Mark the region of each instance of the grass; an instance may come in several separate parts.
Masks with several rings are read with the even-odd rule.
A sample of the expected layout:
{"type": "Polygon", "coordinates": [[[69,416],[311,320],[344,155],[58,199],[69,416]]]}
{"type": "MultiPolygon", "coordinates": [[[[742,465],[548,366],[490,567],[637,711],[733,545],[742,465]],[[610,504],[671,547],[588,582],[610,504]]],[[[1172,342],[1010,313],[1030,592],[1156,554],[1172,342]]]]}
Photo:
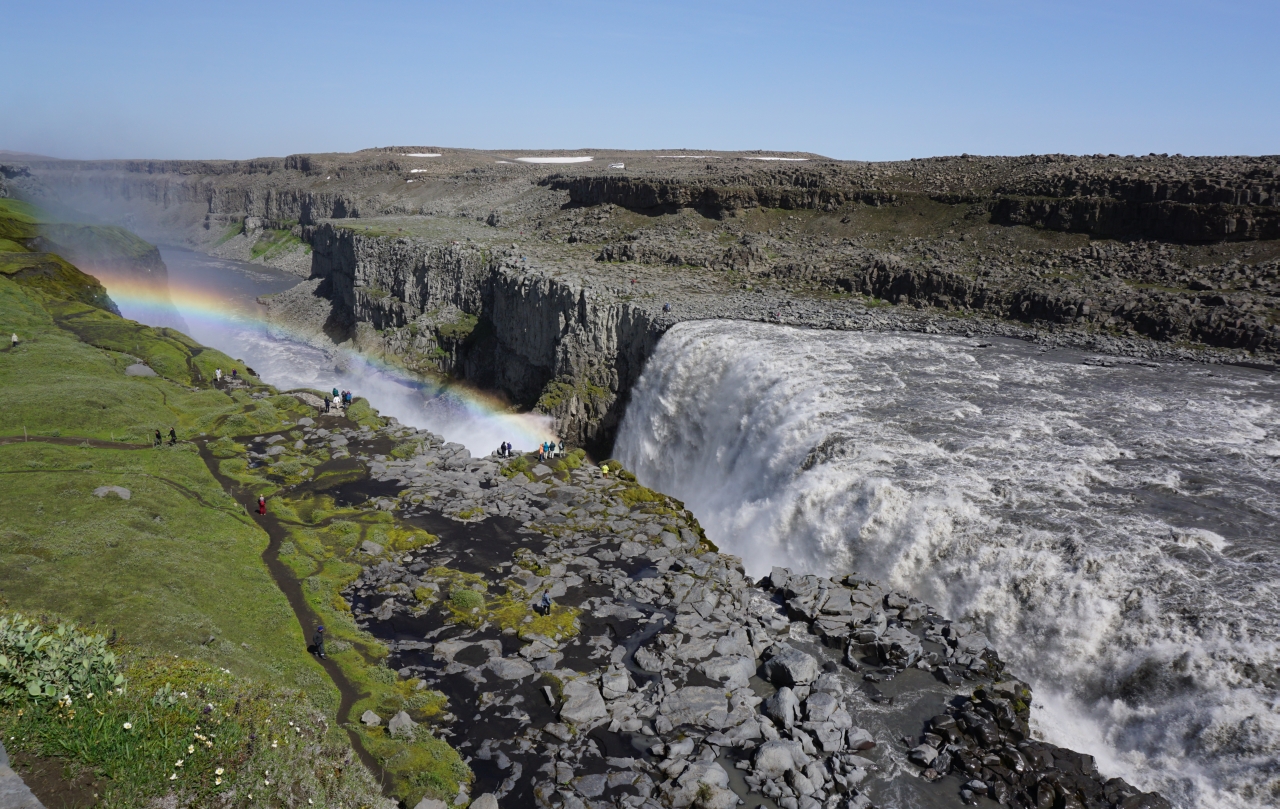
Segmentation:
{"type": "Polygon", "coordinates": [[[390,806],[365,768],[350,765],[350,750],[342,733],[311,705],[305,693],[273,686],[261,686],[205,664],[173,658],[142,658],[127,669],[122,687],[56,701],[27,699],[0,706],[0,728],[9,749],[75,762],[75,767],[93,771],[101,783],[100,806],[137,808],[172,794],[179,805],[239,807],[265,805],[296,805],[302,801],[323,806],[390,806]]]}
{"type": "Polygon", "coordinates": [[[264,230],[251,248],[251,259],[268,259],[300,248],[311,249],[305,242],[288,229],[264,230]]]}
{"type": "Polygon", "coordinates": [[[8,394],[6,407],[0,409],[0,435],[68,435],[146,443],[153,430],[175,426],[183,438],[196,434],[241,434],[257,430],[276,429],[310,411],[292,396],[277,396],[253,401],[244,391],[230,396],[214,388],[188,387],[212,379],[212,367],[244,368],[223,354],[199,347],[177,331],[148,328],[103,311],[49,298],[0,277],[0,319],[23,340],[17,348],[0,352],[0,380],[8,394]],[[161,376],[157,378],[125,376],[124,371],[141,354],[161,376]],[[55,315],[76,332],[58,327],[55,315]]]}
{"type": "MultiPolygon", "coordinates": [[[[233,793],[226,806],[291,805],[309,797],[320,805],[388,806],[331,716],[339,703],[337,689],[309,653],[296,617],[261,560],[268,536],[218,484],[190,443],[156,449],[98,448],[31,441],[0,445],[0,608],[77,621],[94,631],[111,632],[129,666],[127,688],[90,705],[27,701],[0,705],[0,727],[11,749],[63,760],[69,770],[91,770],[107,780],[103,806],[138,807],[167,794],[200,806],[233,793]],[[92,495],[102,485],[129,489],[130,499],[92,495]]],[[[149,443],[153,429],[176,426],[182,438],[284,431],[310,408],[265,386],[231,394],[207,387],[214,367],[244,367],[172,330],[146,328],[103,309],[94,280],[57,256],[45,276],[20,267],[0,275],[0,320],[22,340],[16,348],[0,347],[0,384],[6,392],[6,407],[0,410],[0,435],[62,436],[149,443]],[[124,369],[142,357],[160,377],[125,377],[124,369]]],[[[321,460],[293,453],[282,459],[276,485],[302,476],[321,460]]],[[[414,767],[433,755],[466,772],[453,750],[438,742],[418,744],[414,767]]],[[[21,231],[27,210],[0,200],[0,227],[21,231]]],[[[242,452],[226,440],[214,443],[228,464],[242,462],[242,452]]],[[[392,546],[429,540],[385,531],[377,534],[392,546]]],[[[368,425],[381,423],[367,403],[357,402],[355,415],[368,425]]],[[[324,511],[300,504],[299,517],[324,511]]],[[[42,254],[0,253],[27,259],[42,254]]]]}
{"type": "Polygon", "coordinates": [[[0,501],[0,593],[12,608],[31,614],[53,613],[105,632],[115,629],[133,646],[154,653],[175,653],[253,677],[306,689],[326,703],[336,705],[336,691],[306,651],[306,643],[289,607],[260,560],[268,538],[210,476],[200,457],[185,446],[130,451],[60,446],[32,442],[0,446],[0,480],[7,495],[0,501]],[[115,496],[97,497],[91,492],[101,486],[121,486],[133,494],[127,501],[115,496]]]}

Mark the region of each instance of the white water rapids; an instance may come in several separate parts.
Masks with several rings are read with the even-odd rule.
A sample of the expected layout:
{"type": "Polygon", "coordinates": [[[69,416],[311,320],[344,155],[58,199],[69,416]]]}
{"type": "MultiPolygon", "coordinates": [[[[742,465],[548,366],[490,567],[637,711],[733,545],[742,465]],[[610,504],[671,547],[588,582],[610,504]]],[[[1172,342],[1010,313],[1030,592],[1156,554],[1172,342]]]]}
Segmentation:
{"type": "Polygon", "coordinates": [[[1101,771],[1162,792],[1182,807],[1264,807],[1280,801],[1280,633],[1276,600],[1280,593],[1280,380],[1261,372],[1185,365],[1097,367],[1075,355],[1006,342],[979,349],[975,340],[917,335],[836,333],[722,321],[679,324],[664,336],[635,389],[614,453],[646,484],[684,499],[722,550],[739,555],[755,577],[777,564],[812,573],[860,572],[917,595],[950,616],[982,624],[1012,670],[1036,688],[1033,725],[1048,741],[1096,755],[1101,771]]]}

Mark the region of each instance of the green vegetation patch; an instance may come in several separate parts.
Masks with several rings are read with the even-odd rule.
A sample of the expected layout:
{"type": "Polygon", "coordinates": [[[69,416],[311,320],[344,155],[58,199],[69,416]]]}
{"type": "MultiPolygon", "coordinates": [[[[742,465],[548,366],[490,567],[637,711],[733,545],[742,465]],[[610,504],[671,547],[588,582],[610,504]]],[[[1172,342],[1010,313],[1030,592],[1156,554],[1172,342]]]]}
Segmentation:
{"type": "Polygon", "coordinates": [[[264,230],[251,248],[251,259],[269,259],[292,251],[301,248],[310,249],[309,245],[304,242],[289,229],[281,229],[277,230],[264,230]]]}
{"type": "Polygon", "coordinates": [[[31,614],[55,613],[105,632],[113,630],[132,645],[153,652],[171,652],[263,679],[301,687],[336,705],[336,695],[322,671],[306,653],[304,640],[289,607],[260,560],[268,538],[223,490],[195,453],[174,448],[135,450],[90,449],[32,442],[0,445],[0,483],[7,495],[0,500],[0,586],[10,607],[31,614]],[[113,492],[98,496],[93,493],[106,485],[129,490],[128,501],[113,492]]]}
{"type": "MultiPolygon", "coordinates": [[[[367,769],[348,766],[349,748],[343,734],[312,706],[305,692],[256,685],[212,666],[169,656],[148,658],[129,648],[125,653],[135,661],[124,673],[49,699],[20,695],[0,699],[0,730],[10,751],[64,759],[80,770],[91,770],[101,781],[101,806],[134,808],[171,795],[178,805],[296,805],[305,799],[309,804],[389,807],[367,769]]],[[[63,626],[55,630],[45,628],[47,635],[97,651],[106,646],[106,639],[63,626]]]]}
{"type": "Polygon", "coordinates": [[[455,320],[440,325],[435,329],[441,338],[456,341],[463,341],[475,331],[480,319],[474,315],[460,312],[455,320]]]}

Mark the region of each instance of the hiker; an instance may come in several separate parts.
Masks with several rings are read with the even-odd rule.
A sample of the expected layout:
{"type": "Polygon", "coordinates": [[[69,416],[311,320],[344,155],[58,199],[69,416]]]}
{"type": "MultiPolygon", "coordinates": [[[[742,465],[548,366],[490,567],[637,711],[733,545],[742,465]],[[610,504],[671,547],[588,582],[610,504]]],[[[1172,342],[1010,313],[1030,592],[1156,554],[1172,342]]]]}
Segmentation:
{"type": "Polygon", "coordinates": [[[163,438],[161,433],[159,429],[155,429],[155,441],[154,446],[158,448],[162,446],[163,442],[163,438]]]}
{"type": "Polygon", "coordinates": [[[177,437],[175,428],[171,427],[169,434],[170,442],[170,446],[176,445],[177,437]]]}
{"type": "Polygon", "coordinates": [[[16,348],[19,342],[19,338],[17,334],[13,333],[11,337],[11,348],[16,348]]]}
{"type": "Polygon", "coordinates": [[[337,400],[339,396],[339,392],[338,388],[334,387],[332,390],[332,396],[333,396],[335,400],[337,400]]]}
{"type": "Polygon", "coordinates": [[[266,515],[266,500],[265,496],[260,495],[258,499],[258,515],[266,515]]]}
{"type": "Polygon", "coordinates": [[[330,411],[332,402],[326,396],[324,399],[324,411],[327,415],[330,411]]]}
{"type": "Polygon", "coordinates": [[[315,653],[319,659],[326,659],[325,646],[325,637],[324,635],[325,629],[324,625],[319,625],[316,630],[313,636],[313,642],[315,649],[315,653]]]}
{"type": "Polygon", "coordinates": [[[560,456],[563,457],[565,452],[565,444],[563,440],[560,440],[558,449],[560,456]]]}
{"type": "Polygon", "coordinates": [[[608,477],[609,472],[609,468],[607,464],[601,466],[601,472],[604,477],[608,477]]]}
{"type": "Polygon", "coordinates": [[[237,380],[239,379],[238,374],[238,369],[232,369],[231,376],[233,380],[237,380]]]}
{"type": "Polygon", "coordinates": [[[552,604],[552,600],[549,594],[549,590],[544,589],[541,599],[540,604],[541,611],[544,616],[550,614],[552,604]]]}
{"type": "Polygon", "coordinates": [[[220,383],[222,379],[223,373],[221,368],[215,369],[215,373],[216,383],[220,383]]]}
{"type": "Polygon", "coordinates": [[[339,397],[336,393],[333,398],[332,403],[335,408],[340,408],[341,406],[339,397]]]}
{"type": "Polygon", "coordinates": [[[663,311],[666,312],[670,312],[671,310],[671,304],[669,303],[665,303],[663,307],[663,311]]]}
{"type": "Polygon", "coordinates": [[[349,406],[353,401],[353,395],[350,391],[346,391],[344,397],[344,406],[349,406]]]}

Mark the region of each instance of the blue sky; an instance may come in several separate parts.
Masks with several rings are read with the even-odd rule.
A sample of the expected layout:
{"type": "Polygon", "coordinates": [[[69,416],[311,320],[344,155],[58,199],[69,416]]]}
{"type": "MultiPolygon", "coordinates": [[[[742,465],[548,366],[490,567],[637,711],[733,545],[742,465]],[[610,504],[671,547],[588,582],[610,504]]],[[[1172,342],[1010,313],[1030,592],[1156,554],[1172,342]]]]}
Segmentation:
{"type": "Polygon", "coordinates": [[[6,82],[0,85],[0,148],[79,158],[241,158],[398,145],[492,148],[675,148],[800,150],[841,158],[878,160],[949,154],[1097,153],[1280,154],[1280,1],[1108,2],[756,2],[401,2],[39,2],[10,3],[5,14],[6,82]]]}

